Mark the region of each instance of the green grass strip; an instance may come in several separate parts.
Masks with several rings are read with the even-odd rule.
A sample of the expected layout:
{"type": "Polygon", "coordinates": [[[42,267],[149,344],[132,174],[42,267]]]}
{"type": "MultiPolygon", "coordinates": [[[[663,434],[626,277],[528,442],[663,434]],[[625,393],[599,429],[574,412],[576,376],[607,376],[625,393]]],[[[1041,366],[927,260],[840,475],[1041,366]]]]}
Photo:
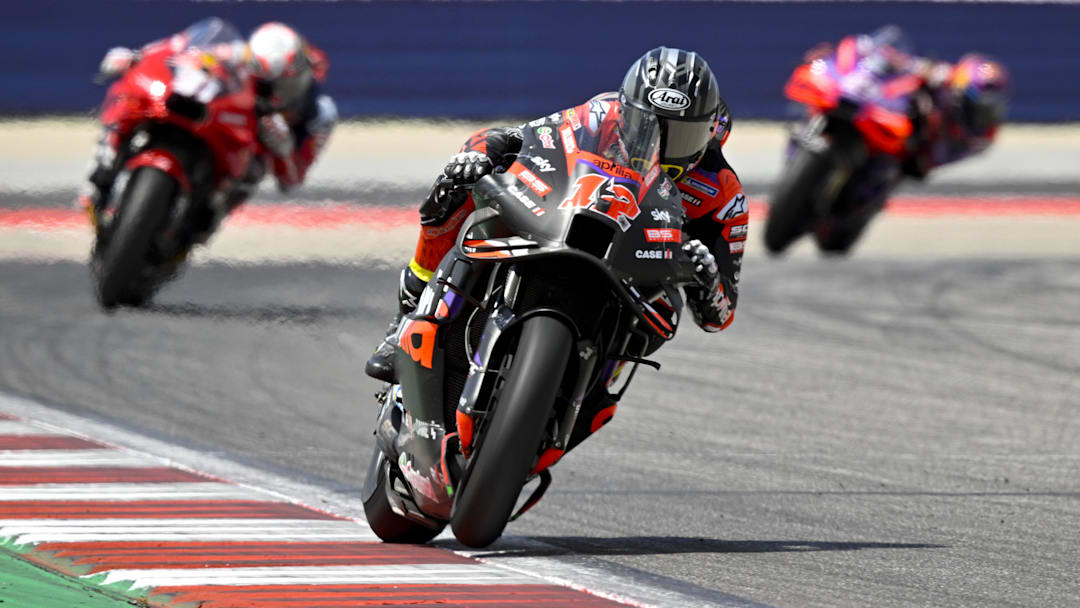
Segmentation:
{"type": "Polygon", "coordinates": [[[125,596],[93,585],[84,580],[70,577],[44,568],[23,559],[9,549],[0,546],[0,608],[32,607],[37,608],[116,608],[136,606],[146,606],[145,599],[125,596]]]}

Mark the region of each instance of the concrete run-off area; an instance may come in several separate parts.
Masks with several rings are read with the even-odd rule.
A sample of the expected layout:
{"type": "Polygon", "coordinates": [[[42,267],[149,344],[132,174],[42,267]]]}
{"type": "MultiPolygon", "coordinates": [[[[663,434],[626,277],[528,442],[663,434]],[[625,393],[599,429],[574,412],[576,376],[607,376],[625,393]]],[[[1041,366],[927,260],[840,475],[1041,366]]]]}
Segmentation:
{"type": "MultiPolygon", "coordinates": [[[[371,121],[342,123],[335,131],[324,154],[312,170],[301,193],[314,190],[366,191],[382,187],[424,188],[471,133],[484,126],[511,124],[518,121],[508,119],[485,122],[371,121]]],[[[926,183],[907,187],[915,193],[937,190],[979,192],[1080,192],[1080,125],[1005,125],[995,145],[983,155],[936,171],[926,183]]],[[[0,207],[15,194],[73,193],[83,176],[100,127],[90,118],[0,122],[0,207]]],[[[737,122],[724,152],[749,190],[764,190],[780,174],[787,127],[783,123],[737,122]]],[[[419,201],[397,200],[414,205],[419,201]]],[[[273,191],[264,183],[264,192],[273,191]]]]}

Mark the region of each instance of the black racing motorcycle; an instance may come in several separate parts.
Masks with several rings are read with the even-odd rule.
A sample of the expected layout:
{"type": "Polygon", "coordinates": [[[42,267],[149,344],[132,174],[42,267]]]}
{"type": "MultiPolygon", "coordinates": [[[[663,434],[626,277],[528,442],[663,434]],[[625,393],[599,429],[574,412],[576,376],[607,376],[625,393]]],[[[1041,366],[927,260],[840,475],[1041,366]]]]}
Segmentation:
{"type": "Polygon", "coordinates": [[[375,432],[377,445],[369,465],[362,496],[369,525],[383,541],[414,543],[432,540],[449,522],[456,537],[470,547],[483,547],[495,541],[509,523],[537,503],[551,482],[550,466],[609,421],[639,365],[661,367],[646,357],[675,335],[682,303],[678,288],[694,281],[693,267],[682,249],[683,210],[678,190],[656,161],[659,131],[654,115],[643,113],[605,141],[558,114],[522,126],[524,145],[509,170],[482,178],[471,190],[477,208],[464,222],[455,247],[441,262],[414,312],[399,324],[396,367],[400,384],[386,386],[377,396],[380,406],[375,432]],[[535,489],[521,502],[522,489],[535,480],[535,489]]]}

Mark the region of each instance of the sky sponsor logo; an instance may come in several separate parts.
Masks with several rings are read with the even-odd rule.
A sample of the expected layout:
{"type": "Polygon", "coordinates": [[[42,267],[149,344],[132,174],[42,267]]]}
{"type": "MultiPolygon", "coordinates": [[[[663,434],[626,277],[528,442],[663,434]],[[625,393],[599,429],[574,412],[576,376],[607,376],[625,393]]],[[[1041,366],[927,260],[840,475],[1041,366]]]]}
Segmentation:
{"type": "Polygon", "coordinates": [[[555,168],[547,159],[541,156],[534,156],[531,157],[532,163],[536,166],[537,170],[543,173],[554,172],[555,168]]]}

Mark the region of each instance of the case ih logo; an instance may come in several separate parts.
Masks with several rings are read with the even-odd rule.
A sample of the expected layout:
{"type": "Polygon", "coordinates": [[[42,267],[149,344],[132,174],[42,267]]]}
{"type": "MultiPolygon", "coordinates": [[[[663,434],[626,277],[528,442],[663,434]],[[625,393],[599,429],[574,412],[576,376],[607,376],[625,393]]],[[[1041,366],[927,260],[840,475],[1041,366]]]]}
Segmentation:
{"type": "Polygon", "coordinates": [[[691,104],[690,98],[685,94],[679,91],[668,88],[662,88],[660,89],[655,89],[648,94],[648,99],[652,105],[665,110],[675,111],[687,109],[691,104]]]}
{"type": "Polygon", "coordinates": [[[648,242],[653,243],[670,242],[677,243],[681,242],[681,230],[670,228],[644,228],[647,243],[648,242]]]}
{"type": "Polygon", "coordinates": [[[613,177],[597,174],[588,174],[580,177],[575,181],[570,194],[560,205],[559,209],[578,208],[586,208],[605,215],[616,221],[623,231],[629,230],[630,221],[638,217],[640,210],[634,193],[629,188],[615,183],[613,177]]]}

